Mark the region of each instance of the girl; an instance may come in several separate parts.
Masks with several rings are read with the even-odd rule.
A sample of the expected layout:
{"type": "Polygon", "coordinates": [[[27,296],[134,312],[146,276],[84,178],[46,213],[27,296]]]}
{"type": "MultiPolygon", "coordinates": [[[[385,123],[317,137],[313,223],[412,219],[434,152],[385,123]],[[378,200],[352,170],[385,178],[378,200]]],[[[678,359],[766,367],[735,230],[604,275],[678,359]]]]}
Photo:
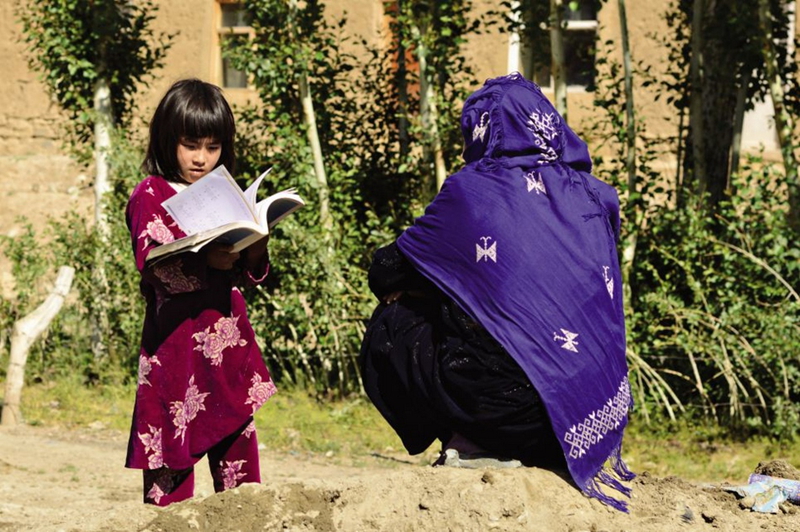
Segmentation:
{"type": "Polygon", "coordinates": [[[223,163],[232,173],[235,161],[233,147],[235,128],[232,112],[218,87],[193,78],[174,83],[159,104],[151,121],[149,145],[142,169],[150,175],[133,189],[126,212],[137,267],[141,275],[140,288],[147,303],[139,359],[138,385],[125,467],[144,470],[144,502],[161,506],[192,497],[194,489],[194,464],[207,453],[215,491],[219,492],[246,482],[260,482],[259,458],[253,415],[276,390],[256,342],[237,283],[254,284],[264,281],[268,271],[267,238],[239,253],[230,253],[226,246],[210,244],[197,253],[187,252],[149,265],[146,261],[149,252],[157,246],[185,236],[160,204],[165,200],[223,163]]]}

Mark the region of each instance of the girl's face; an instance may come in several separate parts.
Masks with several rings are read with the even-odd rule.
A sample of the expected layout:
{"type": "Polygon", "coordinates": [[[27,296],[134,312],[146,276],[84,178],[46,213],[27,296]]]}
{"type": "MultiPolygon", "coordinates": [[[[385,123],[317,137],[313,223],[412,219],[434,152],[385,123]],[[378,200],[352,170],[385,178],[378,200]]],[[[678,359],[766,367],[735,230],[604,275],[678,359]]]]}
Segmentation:
{"type": "Polygon", "coordinates": [[[221,143],[215,139],[208,137],[197,139],[185,137],[181,137],[177,150],[177,158],[180,169],[182,179],[190,184],[195,182],[207,174],[216,167],[221,155],[221,143]]]}

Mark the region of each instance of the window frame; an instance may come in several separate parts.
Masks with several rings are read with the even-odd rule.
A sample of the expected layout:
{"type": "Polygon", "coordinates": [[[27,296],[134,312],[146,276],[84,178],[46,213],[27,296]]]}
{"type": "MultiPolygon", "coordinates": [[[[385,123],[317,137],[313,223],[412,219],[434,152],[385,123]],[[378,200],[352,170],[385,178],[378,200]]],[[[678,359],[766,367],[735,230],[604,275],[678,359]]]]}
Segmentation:
{"type": "Polygon", "coordinates": [[[251,77],[247,76],[246,84],[244,87],[238,86],[225,86],[225,79],[224,60],[222,54],[222,43],[225,38],[233,36],[240,36],[253,37],[255,32],[252,26],[223,26],[223,5],[241,4],[243,7],[245,3],[241,0],[215,0],[214,5],[214,28],[212,40],[212,46],[213,50],[212,57],[211,74],[217,85],[227,92],[251,92],[253,88],[251,77]]]}
{"type": "MultiPolygon", "coordinates": [[[[535,81],[545,90],[554,91],[554,81],[550,70],[550,66],[537,65],[531,65],[529,57],[527,56],[528,52],[529,43],[522,43],[519,47],[519,55],[518,62],[520,69],[526,77],[535,81]],[[543,75],[539,74],[546,69],[548,76],[547,84],[541,83],[543,75]]],[[[592,32],[594,37],[593,42],[596,43],[599,30],[599,12],[595,10],[594,19],[569,19],[565,18],[563,30],[565,38],[567,33],[572,32],[592,32]]],[[[583,84],[571,83],[567,81],[567,92],[587,92],[591,85],[583,84]]],[[[596,45],[592,49],[592,54],[596,49],[596,45]]],[[[596,73],[594,63],[592,66],[596,73]]]]}

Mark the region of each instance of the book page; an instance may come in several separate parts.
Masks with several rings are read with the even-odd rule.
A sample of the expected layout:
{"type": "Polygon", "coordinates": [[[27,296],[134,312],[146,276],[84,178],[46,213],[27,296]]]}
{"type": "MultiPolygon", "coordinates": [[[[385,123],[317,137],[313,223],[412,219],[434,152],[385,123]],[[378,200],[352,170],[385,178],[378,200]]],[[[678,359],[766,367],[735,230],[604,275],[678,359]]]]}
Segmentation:
{"type": "Polygon", "coordinates": [[[290,188],[275,194],[257,203],[256,208],[259,218],[259,223],[263,226],[265,225],[270,228],[274,227],[278,222],[296,210],[305,205],[304,201],[296,192],[294,188],[290,188]]]}
{"type": "Polygon", "coordinates": [[[257,191],[261,183],[266,176],[271,172],[272,168],[271,167],[264,172],[244,191],[244,195],[246,199],[251,206],[255,207],[257,200],[257,191]]]}
{"type": "Polygon", "coordinates": [[[247,202],[239,186],[224,167],[220,166],[171,198],[165,200],[162,204],[178,225],[187,235],[191,235],[226,224],[238,221],[258,222],[253,209],[247,202]]]}

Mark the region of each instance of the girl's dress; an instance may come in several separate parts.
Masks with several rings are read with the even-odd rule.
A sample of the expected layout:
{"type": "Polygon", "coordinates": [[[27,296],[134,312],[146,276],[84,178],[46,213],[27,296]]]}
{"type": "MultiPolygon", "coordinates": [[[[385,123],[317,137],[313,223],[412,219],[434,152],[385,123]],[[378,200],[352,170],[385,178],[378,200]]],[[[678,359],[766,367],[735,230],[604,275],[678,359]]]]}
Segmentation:
{"type": "Polygon", "coordinates": [[[177,191],[161,176],[149,176],[136,186],[130,197],[126,214],[137,266],[141,274],[140,289],[147,303],[139,357],[138,385],[125,467],[140,469],[157,469],[163,467],[179,470],[191,467],[210,449],[230,435],[243,429],[247,436],[255,431],[252,416],[276,391],[247,317],[244,299],[236,283],[256,284],[265,280],[268,269],[267,259],[254,271],[224,271],[208,268],[204,251],[182,253],[151,264],[145,262],[148,252],[157,246],[185,236],[160,204],[177,191]]]}

